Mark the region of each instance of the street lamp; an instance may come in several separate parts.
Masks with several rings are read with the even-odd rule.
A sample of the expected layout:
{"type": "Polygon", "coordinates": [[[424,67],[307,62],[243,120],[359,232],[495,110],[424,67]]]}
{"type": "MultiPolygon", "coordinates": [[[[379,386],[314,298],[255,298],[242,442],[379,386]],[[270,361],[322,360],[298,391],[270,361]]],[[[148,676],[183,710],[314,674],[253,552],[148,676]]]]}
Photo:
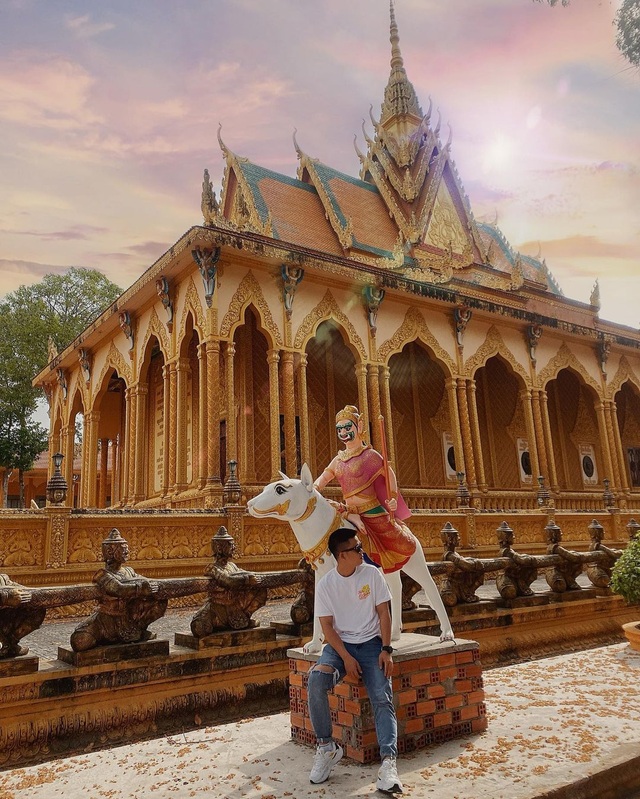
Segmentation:
{"type": "Polygon", "coordinates": [[[63,505],[66,500],[68,487],[60,469],[64,456],[62,453],[58,452],[51,457],[54,465],[54,473],[47,483],[46,488],[46,493],[47,501],[53,505],[63,505]]]}

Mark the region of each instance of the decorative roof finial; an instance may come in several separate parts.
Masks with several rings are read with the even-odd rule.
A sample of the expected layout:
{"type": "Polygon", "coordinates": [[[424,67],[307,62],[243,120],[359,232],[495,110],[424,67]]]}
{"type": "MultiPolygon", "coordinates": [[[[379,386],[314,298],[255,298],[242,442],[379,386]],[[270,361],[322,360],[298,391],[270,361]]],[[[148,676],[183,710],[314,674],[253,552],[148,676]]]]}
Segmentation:
{"type": "Polygon", "coordinates": [[[399,34],[395,16],[394,1],[390,0],[390,40],[392,48],[391,66],[392,70],[398,68],[402,69],[404,66],[399,44],[399,34]]]}

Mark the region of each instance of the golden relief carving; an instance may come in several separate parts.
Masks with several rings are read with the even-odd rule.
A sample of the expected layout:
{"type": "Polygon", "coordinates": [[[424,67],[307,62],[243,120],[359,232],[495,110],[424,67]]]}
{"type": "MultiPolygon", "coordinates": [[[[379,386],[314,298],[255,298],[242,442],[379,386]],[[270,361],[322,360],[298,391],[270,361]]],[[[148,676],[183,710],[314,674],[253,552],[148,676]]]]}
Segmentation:
{"type": "Polygon", "coordinates": [[[509,436],[514,443],[520,438],[528,439],[524,408],[524,404],[527,400],[520,395],[517,401],[513,417],[506,429],[509,436]]]}
{"type": "Polygon", "coordinates": [[[300,325],[295,335],[294,346],[296,350],[304,350],[309,340],[314,334],[317,327],[321,322],[331,320],[337,323],[347,332],[349,341],[357,350],[362,361],[366,360],[366,349],[353,324],[339,307],[330,290],[327,290],[321,302],[310,311],[300,325]]]}
{"type": "Polygon", "coordinates": [[[431,349],[437,360],[446,366],[446,376],[450,377],[455,373],[456,369],[455,363],[451,357],[440,345],[435,337],[431,332],[421,312],[415,307],[410,307],[407,311],[403,322],[391,338],[384,342],[378,349],[378,359],[384,363],[394,354],[400,352],[405,345],[417,339],[421,341],[431,349]]]}
{"type": "Polygon", "coordinates": [[[539,374],[537,380],[539,388],[545,388],[546,384],[557,376],[562,369],[570,367],[574,369],[582,377],[584,381],[596,391],[598,398],[602,399],[602,387],[597,381],[593,379],[584,366],[569,348],[566,343],[563,342],[557,353],[539,374]]]}
{"type": "MultiPolygon", "coordinates": [[[[108,373],[115,369],[120,377],[124,380],[127,387],[131,385],[133,379],[130,365],[125,360],[122,354],[112,341],[110,344],[106,360],[99,377],[95,384],[96,393],[100,390],[108,373]]],[[[91,402],[95,402],[95,394],[91,402]]]]}
{"type": "Polygon", "coordinates": [[[508,348],[504,342],[500,333],[496,326],[492,325],[488,331],[484,342],[479,348],[474,355],[469,358],[464,365],[463,370],[468,377],[473,377],[478,368],[485,365],[487,360],[497,354],[501,355],[509,364],[515,373],[521,377],[526,387],[530,389],[530,376],[523,366],[508,348]]]}
{"type": "Polygon", "coordinates": [[[282,335],[272,316],[271,311],[264,297],[261,286],[250,270],[243,279],[235,292],[220,326],[220,337],[229,338],[234,327],[241,324],[243,312],[248,305],[252,304],[259,313],[261,323],[271,336],[271,346],[282,347],[282,335]]]}
{"type": "Polygon", "coordinates": [[[170,360],[171,356],[171,344],[167,334],[166,327],[160,320],[155,308],[152,308],[148,324],[140,347],[138,351],[140,355],[138,366],[137,380],[140,381],[140,376],[143,366],[143,359],[146,347],[152,335],[156,337],[166,362],[170,360]]]}
{"type": "Polygon", "coordinates": [[[43,563],[45,559],[42,557],[44,540],[41,531],[36,531],[19,529],[3,528],[0,543],[0,568],[11,567],[35,566],[38,562],[43,563]]]}
{"type": "Polygon", "coordinates": [[[65,538],[67,531],[67,517],[60,515],[54,515],[51,519],[51,530],[50,557],[48,565],[54,568],[62,568],[65,564],[65,538]]]}
{"type": "Polygon", "coordinates": [[[451,248],[454,252],[461,255],[468,247],[468,238],[463,228],[449,192],[441,181],[436,197],[433,211],[425,239],[427,243],[444,250],[451,248]]]}
{"type": "Polygon", "coordinates": [[[580,444],[589,443],[599,447],[598,442],[599,438],[597,422],[594,409],[592,402],[587,402],[584,387],[581,386],[579,391],[578,406],[575,423],[570,433],[570,438],[575,446],[580,452],[580,444]]]}
{"type": "Polygon", "coordinates": [[[613,400],[616,394],[628,379],[640,391],[640,378],[629,363],[625,355],[620,360],[616,374],[610,382],[607,391],[607,395],[608,399],[613,400]]]}
{"type": "Polygon", "coordinates": [[[98,553],[100,553],[101,542],[104,538],[104,530],[94,531],[81,529],[70,533],[69,542],[69,554],[68,559],[69,563],[93,563],[98,561],[98,553]]]}
{"type": "Polygon", "coordinates": [[[177,337],[178,341],[177,349],[179,350],[181,341],[183,340],[186,333],[186,329],[187,319],[190,312],[194,321],[194,327],[201,342],[205,340],[205,323],[201,301],[192,277],[189,277],[186,292],[184,296],[184,303],[177,337]]]}

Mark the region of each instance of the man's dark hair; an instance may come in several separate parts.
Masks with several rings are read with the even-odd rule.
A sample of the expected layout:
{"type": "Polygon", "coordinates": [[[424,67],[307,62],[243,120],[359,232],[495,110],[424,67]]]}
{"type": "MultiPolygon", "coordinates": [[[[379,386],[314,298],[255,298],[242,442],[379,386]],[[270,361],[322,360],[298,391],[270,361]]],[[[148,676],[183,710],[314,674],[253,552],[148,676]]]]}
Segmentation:
{"type": "Polygon", "coordinates": [[[333,556],[337,559],[337,555],[344,548],[341,546],[356,536],[358,532],[354,529],[341,527],[334,531],[329,538],[328,544],[328,548],[333,556]]]}

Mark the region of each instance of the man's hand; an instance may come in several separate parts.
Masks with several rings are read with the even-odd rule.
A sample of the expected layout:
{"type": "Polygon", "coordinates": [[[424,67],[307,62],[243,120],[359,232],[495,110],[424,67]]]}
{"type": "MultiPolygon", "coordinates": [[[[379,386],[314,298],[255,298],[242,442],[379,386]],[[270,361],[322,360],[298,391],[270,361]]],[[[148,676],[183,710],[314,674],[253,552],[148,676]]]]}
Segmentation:
{"type": "Polygon", "coordinates": [[[379,666],[384,672],[386,678],[391,677],[393,673],[394,664],[393,663],[392,655],[385,651],[381,651],[379,657],[379,666]]]}
{"type": "Polygon", "coordinates": [[[362,671],[361,667],[359,663],[354,657],[347,653],[343,660],[348,677],[349,676],[356,679],[360,676],[362,671]]]}

